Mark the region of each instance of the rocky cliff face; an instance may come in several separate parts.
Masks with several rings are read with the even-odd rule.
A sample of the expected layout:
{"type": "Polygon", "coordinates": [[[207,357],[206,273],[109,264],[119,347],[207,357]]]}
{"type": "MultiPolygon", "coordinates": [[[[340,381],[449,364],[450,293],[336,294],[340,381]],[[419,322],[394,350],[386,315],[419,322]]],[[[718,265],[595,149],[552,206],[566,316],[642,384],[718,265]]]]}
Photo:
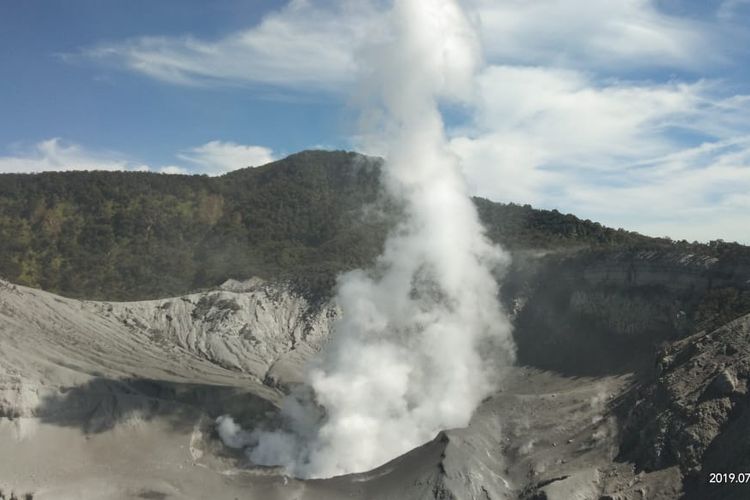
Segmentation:
{"type": "Polygon", "coordinates": [[[673,251],[655,252],[583,253],[552,255],[533,261],[519,261],[508,282],[516,308],[515,332],[520,362],[574,376],[635,373],[635,385],[611,408],[619,426],[619,460],[634,463],[638,469],[650,474],[679,469],[687,498],[747,498],[747,486],[708,484],[708,472],[741,471],[749,468],[750,444],[746,436],[750,417],[747,383],[750,372],[750,268],[745,264],[673,251]]]}
{"type": "Polygon", "coordinates": [[[689,485],[689,498],[747,498],[747,490],[737,490],[736,485],[709,484],[708,472],[744,472],[750,467],[750,440],[747,432],[750,425],[750,399],[748,395],[748,381],[750,377],[750,314],[710,332],[703,331],[663,347],[657,358],[658,376],[635,389],[620,406],[623,438],[621,457],[634,461],[643,470],[659,470],[675,465],[679,466],[689,485]]]}
{"type": "Polygon", "coordinates": [[[647,372],[653,367],[654,353],[663,342],[675,341],[698,330],[715,328],[750,310],[750,267],[730,266],[720,259],[672,251],[635,251],[631,252],[581,252],[543,256],[540,260],[520,257],[508,278],[504,293],[505,299],[516,312],[516,337],[521,362],[574,375],[590,375],[631,372],[647,372]]]}

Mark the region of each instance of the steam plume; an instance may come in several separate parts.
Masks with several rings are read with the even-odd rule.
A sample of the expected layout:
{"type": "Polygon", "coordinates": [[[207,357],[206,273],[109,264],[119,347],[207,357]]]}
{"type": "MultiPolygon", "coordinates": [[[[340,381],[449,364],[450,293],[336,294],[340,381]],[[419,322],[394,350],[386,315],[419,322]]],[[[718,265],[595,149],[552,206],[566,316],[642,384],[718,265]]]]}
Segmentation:
{"type": "Polygon", "coordinates": [[[249,446],[249,456],[256,464],[281,464],[298,477],[323,477],[370,469],[431,439],[442,429],[466,426],[480,401],[494,389],[495,367],[509,364],[514,356],[509,324],[497,301],[497,285],[491,271],[506,264],[506,256],[486,239],[455,157],[447,150],[439,101],[458,101],[470,97],[474,72],[480,62],[479,45],[471,24],[454,0],[395,0],[384,41],[366,53],[373,72],[366,77],[373,94],[369,116],[379,116],[376,130],[369,133],[387,153],[382,177],[386,191],[404,205],[404,219],[389,237],[373,271],[356,270],[340,277],[337,298],[343,312],[324,354],[309,370],[308,381],[313,396],[296,393],[286,400],[282,409],[289,430],[243,432],[222,421],[228,442],[249,446]]]}

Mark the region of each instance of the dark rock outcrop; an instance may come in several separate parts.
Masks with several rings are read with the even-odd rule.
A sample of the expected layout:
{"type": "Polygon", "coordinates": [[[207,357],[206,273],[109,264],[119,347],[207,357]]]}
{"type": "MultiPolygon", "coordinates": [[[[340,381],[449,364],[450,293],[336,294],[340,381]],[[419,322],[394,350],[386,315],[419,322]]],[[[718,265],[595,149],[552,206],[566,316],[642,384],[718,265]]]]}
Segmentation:
{"type": "Polygon", "coordinates": [[[663,349],[657,360],[661,372],[654,380],[643,384],[626,397],[620,406],[622,429],[621,459],[631,460],[640,468],[647,471],[658,470],[675,465],[679,466],[685,477],[688,498],[748,498],[729,485],[708,484],[708,472],[746,472],[750,466],[750,441],[747,430],[750,426],[750,401],[747,384],[750,374],[750,315],[747,315],[711,332],[701,332],[674,343],[663,349]]]}

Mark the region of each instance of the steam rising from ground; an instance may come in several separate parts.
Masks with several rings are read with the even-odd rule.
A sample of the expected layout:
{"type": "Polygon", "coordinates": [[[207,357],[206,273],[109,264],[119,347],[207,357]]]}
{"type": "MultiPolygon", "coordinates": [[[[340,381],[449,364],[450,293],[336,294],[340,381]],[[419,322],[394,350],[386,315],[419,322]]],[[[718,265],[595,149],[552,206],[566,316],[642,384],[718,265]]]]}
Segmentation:
{"type": "Polygon", "coordinates": [[[404,206],[404,219],[388,238],[375,270],[350,272],[340,277],[337,298],[343,312],[327,348],[308,373],[309,392],[298,391],[284,400],[282,411],[287,426],[282,430],[241,431],[228,417],[220,418],[218,430],[227,445],[247,447],[253,463],[282,466],[298,477],[323,477],[371,469],[429,440],[442,429],[466,426],[480,401],[493,391],[498,367],[507,365],[514,358],[509,324],[497,301],[497,286],[491,270],[506,265],[506,256],[486,239],[455,157],[447,149],[438,101],[459,101],[471,94],[474,71],[480,60],[477,37],[460,7],[453,0],[395,0],[383,42],[366,53],[373,72],[366,77],[373,103],[365,112],[378,120],[372,135],[387,155],[382,179],[387,192],[404,206]]]}

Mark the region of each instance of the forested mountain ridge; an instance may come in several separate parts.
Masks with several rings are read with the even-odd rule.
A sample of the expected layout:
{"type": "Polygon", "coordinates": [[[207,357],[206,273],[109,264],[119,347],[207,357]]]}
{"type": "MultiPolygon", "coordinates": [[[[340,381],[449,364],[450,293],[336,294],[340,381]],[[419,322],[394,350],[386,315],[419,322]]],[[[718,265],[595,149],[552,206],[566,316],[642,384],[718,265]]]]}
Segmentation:
{"type": "MultiPolygon", "coordinates": [[[[175,295],[217,284],[228,278],[261,277],[279,279],[301,279],[315,287],[328,289],[339,272],[370,264],[379,253],[395,209],[380,194],[379,174],[381,160],[349,152],[304,151],[261,167],[240,169],[219,177],[172,175],[138,172],[77,172],[0,175],[0,276],[11,281],[75,297],[122,300],[175,295]]],[[[536,210],[526,205],[502,204],[478,198],[474,199],[489,236],[511,250],[530,249],[664,247],[674,243],[604,226],[555,211],[536,210]]],[[[712,247],[688,245],[710,253],[712,247]]]]}

